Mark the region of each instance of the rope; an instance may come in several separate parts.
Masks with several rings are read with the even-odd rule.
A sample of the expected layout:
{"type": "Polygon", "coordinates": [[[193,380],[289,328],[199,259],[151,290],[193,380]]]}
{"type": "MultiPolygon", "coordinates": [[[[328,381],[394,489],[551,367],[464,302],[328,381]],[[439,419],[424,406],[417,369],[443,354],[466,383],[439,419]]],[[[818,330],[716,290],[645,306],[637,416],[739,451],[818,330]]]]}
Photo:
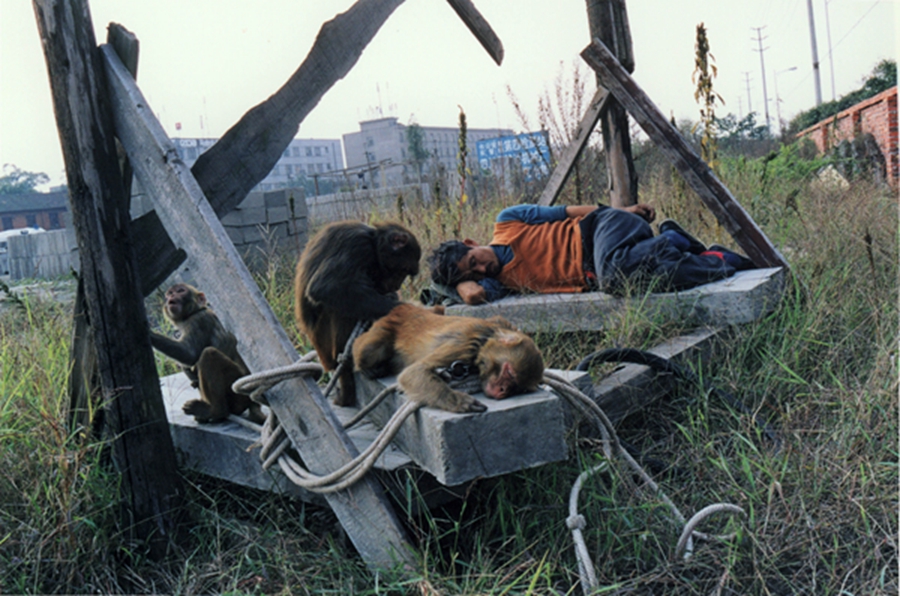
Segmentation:
{"type": "MultiPolygon", "coordinates": [[[[229,419],[259,433],[260,437],[248,450],[259,446],[263,469],[267,469],[276,463],[290,480],[299,486],[312,492],[331,493],[350,487],[368,472],[390,444],[407,418],[422,407],[422,403],[408,401],[396,411],[371,444],[361,453],[338,469],[324,476],[311,473],[289,455],[291,441],[280,422],[271,410],[263,424],[259,425],[239,416],[230,415],[229,419]]],[[[293,364],[241,377],[233,384],[232,389],[237,393],[248,395],[255,401],[267,404],[263,393],[275,385],[287,379],[305,375],[321,376],[323,369],[321,365],[312,361],[316,353],[310,352],[293,364]]],[[[333,388],[354,341],[366,329],[366,322],[359,322],[354,328],[324,393],[326,397],[333,388]]],[[[397,390],[398,386],[394,384],[380,392],[371,402],[342,427],[346,430],[356,424],[383,401],[386,397],[397,390]]]]}
{"type": "MultiPolygon", "coordinates": [[[[731,540],[736,534],[710,537],[693,529],[704,519],[714,513],[725,512],[745,514],[743,509],[733,504],[723,503],[709,505],[687,520],[674,503],[622,445],[610,420],[596,403],[565,379],[553,373],[545,371],[543,381],[597,427],[600,433],[605,461],[579,475],[572,487],[569,500],[569,515],[565,523],[572,533],[582,590],[586,596],[599,588],[597,577],[583,537],[583,531],[586,525],[585,519],[578,511],[578,496],[585,480],[598,472],[607,470],[615,455],[623,459],[650,489],[668,508],[676,519],[684,528],[675,549],[673,558],[689,558],[693,552],[693,538],[704,539],[731,540]]],[[[629,474],[621,474],[622,479],[633,489],[637,490],[629,474]]]]}

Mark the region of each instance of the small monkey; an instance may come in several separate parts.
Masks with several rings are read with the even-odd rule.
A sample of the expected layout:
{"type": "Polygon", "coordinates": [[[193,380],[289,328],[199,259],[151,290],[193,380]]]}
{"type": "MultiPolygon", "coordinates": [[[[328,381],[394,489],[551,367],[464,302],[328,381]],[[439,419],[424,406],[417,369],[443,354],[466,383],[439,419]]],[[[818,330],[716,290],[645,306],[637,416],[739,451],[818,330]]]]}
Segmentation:
{"type": "Polygon", "coordinates": [[[190,400],[184,404],[183,411],[199,422],[214,422],[226,419],[229,414],[239,415],[249,409],[248,416],[253,422],[262,423],[265,417],[259,405],[247,396],[236,393],[232,390],[232,384],[238,379],[249,374],[249,370],[237,350],[237,342],[235,336],[224,328],[217,316],[209,306],[204,293],[187,284],[179,283],[168,288],[165,294],[164,314],[176,327],[181,335],[177,340],[151,331],[151,340],[153,347],[181,364],[192,385],[199,388],[201,399],[190,400]]]}
{"type": "Polygon", "coordinates": [[[519,331],[509,322],[501,317],[488,319],[448,316],[407,303],[400,303],[356,340],[353,347],[353,356],[356,368],[375,378],[399,373],[398,383],[410,400],[457,413],[486,411],[486,407],[469,395],[452,389],[435,369],[451,367],[458,363],[476,367],[482,389],[489,398],[502,399],[516,394],[534,391],[543,377],[544,365],[541,353],[531,338],[519,331]]]}
{"type": "MultiPolygon", "coordinates": [[[[421,249],[414,235],[407,229],[396,223],[379,223],[373,226],[357,221],[342,221],[328,224],[308,242],[298,262],[295,278],[295,313],[298,327],[312,343],[324,368],[333,371],[357,322],[376,319],[386,314],[400,302],[396,294],[406,277],[418,274],[421,249]]],[[[337,406],[353,406],[356,398],[352,364],[347,363],[340,374],[340,392],[334,401],[337,406]]]]}

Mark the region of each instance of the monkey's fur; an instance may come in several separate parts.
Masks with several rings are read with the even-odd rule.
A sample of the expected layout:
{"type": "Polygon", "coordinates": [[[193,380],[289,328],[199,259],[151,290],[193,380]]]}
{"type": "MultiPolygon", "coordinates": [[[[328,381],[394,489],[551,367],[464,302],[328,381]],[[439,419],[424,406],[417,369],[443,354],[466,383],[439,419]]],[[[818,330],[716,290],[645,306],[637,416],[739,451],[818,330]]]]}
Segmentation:
{"type": "MultiPolygon", "coordinates": [[[[396,223],[383,223],[372,226],[356,221],[342,221],[327,225],[308,242],[299,260],[295,277],[295,314],[298,327],[312,343],[324,368],[332,371],[338,366],[338,358],[358,321],[374,320],[385,315],[400,302],[396,294],[407,276],[418,274],[421,249],[417,240],[410,231],[396,223]]],[[[340,377],[340,392],[334,403],[340,406],[354,405],[356,400],[352,362],[346,362],[340,377]]]]}
{"type": "Polygon", "coordinates": [[[237,342],[235,336],[224,328],[217,316],[208,305],[205,294],[187,284],[175,284],[165,292],[164,314],[176,327],[181,334],[177,340],[151,331],[151,341],[154,348],[180,363],[194,387],[199,387],[201,399],[190,400],[184,404],[183,411],[199,422],[214,422],[226,419],[229,414],[239,415],[249,409],[248,416],[253,422],[262,423],[265,417],[259,405],[247,396],[232,392],[232,384],[239,378],[249,374],[249,370],[237,350],[237,342]]]}
{"type": "Polygon", "coordinates": [[[443,316],[427,309],[404,303],[397,306],[386,316],[376,321],[370,329],[354,341],[353,354],[357,369],[375,377],[399,373],[398,382],[408,399],[453,412],[482,412],[487,408],[469,395],[452,389],[434,370],[448,366],[457,361],[476,365],[484,393],[495,400],[536,390],[544,371],[544,363],[540,352],[531,338],[519,331],[509,322],[501,317],[482,319],[467,317],[443,316]]]}

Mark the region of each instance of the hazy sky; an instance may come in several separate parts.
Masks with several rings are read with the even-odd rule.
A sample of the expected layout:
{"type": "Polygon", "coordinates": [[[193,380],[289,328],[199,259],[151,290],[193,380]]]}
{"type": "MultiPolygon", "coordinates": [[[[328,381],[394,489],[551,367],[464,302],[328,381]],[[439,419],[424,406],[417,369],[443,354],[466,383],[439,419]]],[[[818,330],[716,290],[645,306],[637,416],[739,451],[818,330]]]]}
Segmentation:
{"type": "MultiPolygon", "coordinates": [[[[406,0],[385,23],[349,75],[335,85],[300,126],[300,138],[335,138],[358,129],[358,121],[389,115],[428,126],[455,126],[461,105],[471,128],[502,127],[523,130],[507,94],[509,86],[536,128],[538,97],[547,90],[554,92],[558,76],[569,79],[589,39],[585,0],[473,0],[505,45],[505,60],[497,67],[444,0],[406,0]]],[[[89,0],[97,39],[105,40],[108,22],[119,22],[135,33],[141,42],[137,82],[169,136],[218,137],[246,112],[280,87],[303,61],[322,23],[350,7],[354,0],[89,0]]],[[[634,77],[665,114],[695,120],[699,117],[691,80],[696,25],[704,21],[719,73],[713,85],[727,103],[716,114],[746,114],[749,107],[764,115],[763,89],[757,29],[762,27],[767,93],[773,126],[776,118],[776,85],[784,120],[815,104],[807,0],[626,0],[636,62],[634,77]]],[[[31,3],[26,0],[0,0],[0,164],[11,163],[24,170],[47,172],[55,185],[64,182],[63,164],[51,103],[47,73],[31,3]]],[[[880,60],[897,57],[898,0],[828,0],[813,0],[823,100],[832,100],[832,68],[836,97],[856,89],[880,60]]],[[[582,74],[593,76],[582,64],[582,74]]]]}

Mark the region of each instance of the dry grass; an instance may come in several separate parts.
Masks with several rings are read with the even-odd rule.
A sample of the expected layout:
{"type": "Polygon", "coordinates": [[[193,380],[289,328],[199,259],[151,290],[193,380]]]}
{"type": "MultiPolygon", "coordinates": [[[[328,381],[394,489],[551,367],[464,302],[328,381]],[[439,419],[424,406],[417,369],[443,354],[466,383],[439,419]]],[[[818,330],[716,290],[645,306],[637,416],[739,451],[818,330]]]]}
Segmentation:
{"type": "MultiPolygon", "coordinates": [[[[765,438],[751,418],[697,388],[687,387],[620,424],[621,437],[670,467],[657,476],[668,494],[688,516],[710,502],[734,502],[749,512],[744,522],[714,518],[702,529],[739,531],[738,541],[700,544],[691,560],[672,562],[671,556],[679,531],[656,501],[633,496],[617,476],[597,476],[582,490],[581,509],[587,520],[586,537],[602,585],[637,594],[896,594],[898,589],[897,208],[894,194],[861,182],[845,190],[812,189],[807,176],[780,173],[762,183],[758,162],[724,163],[725,182],[792,263],[793,276],[782,306],[768,317],[737,329],[735,339],[699,374],[705,386],[726,389],[767,420],[780,436],[777,444],[765,438]]],[[[70,313],[52,300],[29,300],[9,305],[0,316],[0,593],[119,593],[123,592],[325,594],[580,594],[571,539],[565,527],[567,494],[577,474],[598,461],[596,442],[573,431],[569,461],[475,483],[466,499],[422,515],[398,504],[398,513],[422,552],[418,578],[408,582],[369,575],[329,510],[187,474],[190,538],[162,561],[146,560],[139,545],[125,543],[117,528],[117,481],[101,443],[83,443],[64,427],[70,313]]],[[[537,337],[553,367],[567,368],[595,349],[612,345],[649,346],[681,331],[676,322],[651,320],[635,309],[604,333],[537,337]]],[[[456,213],[404,208],[397,216],[414,229],[427,251],[449,235],[440,222],[461,222],[464,236],[489,238],[492,218],[503,205],[499,202],[456,213]]],[[[671,181],[661,175],[643,178],[643,197],[709,242],[717,231],[694,205],[674,202],[671,181]]],[[[291,258],[276,260],[258,282],[291,334],[291,258]]],[[[403,290],[413,300],[425,283],[424,272],[403,290]]]]}

